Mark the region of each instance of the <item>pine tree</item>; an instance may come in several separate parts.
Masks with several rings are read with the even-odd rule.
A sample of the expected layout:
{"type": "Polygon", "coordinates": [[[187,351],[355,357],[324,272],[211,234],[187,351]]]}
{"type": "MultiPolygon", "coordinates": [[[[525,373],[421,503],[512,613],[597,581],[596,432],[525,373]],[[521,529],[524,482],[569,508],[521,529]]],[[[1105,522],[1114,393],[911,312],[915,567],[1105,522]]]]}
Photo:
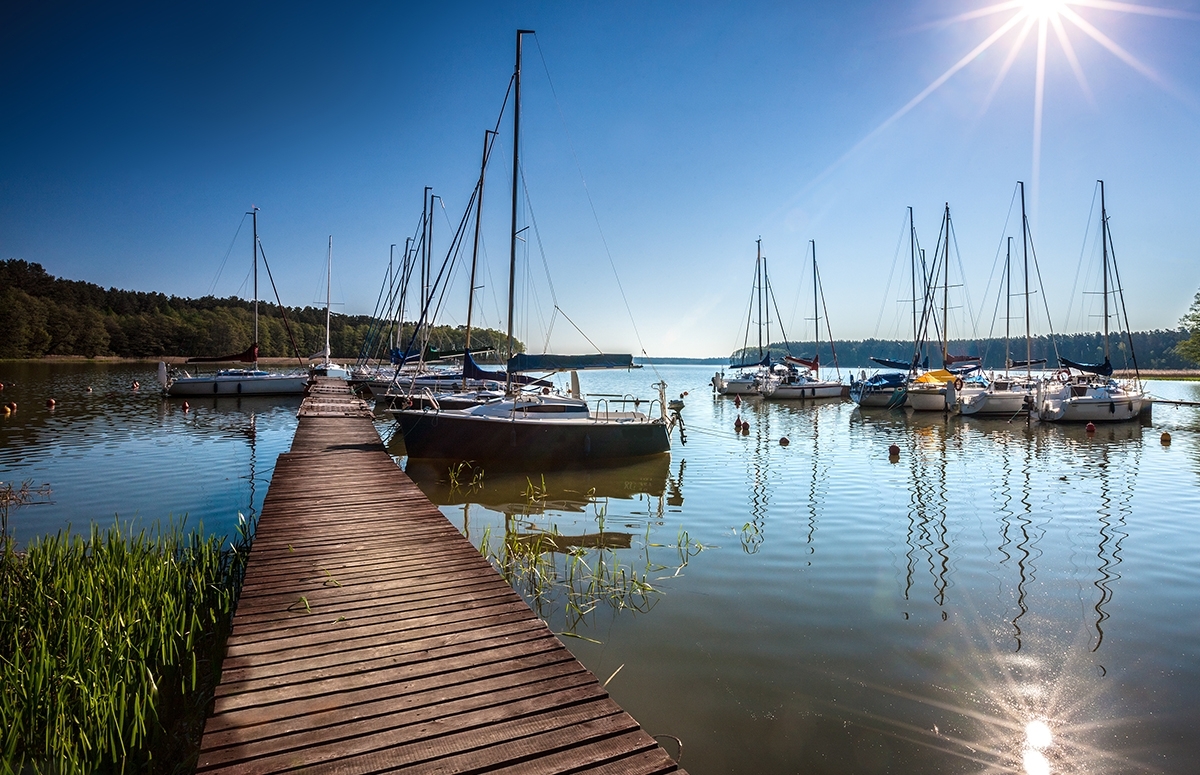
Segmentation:
{"type": "Polygon", "coordinates": [[[1195,363],[1200,363],[1200,292],[1198,292],[1190,309],[1180,320],[1181,327],[1185,329],[1190,336],[1176,345],[1176,352],[1184,358],[1195,363]]]}

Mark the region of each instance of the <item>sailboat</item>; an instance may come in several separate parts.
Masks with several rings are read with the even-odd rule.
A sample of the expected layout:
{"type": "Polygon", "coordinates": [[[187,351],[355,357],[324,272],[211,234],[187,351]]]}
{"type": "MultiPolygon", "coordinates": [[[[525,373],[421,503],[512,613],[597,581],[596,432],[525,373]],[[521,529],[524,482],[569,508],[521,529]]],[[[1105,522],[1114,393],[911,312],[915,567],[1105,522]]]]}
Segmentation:
{"type": "Polygon", "coordinates": [[[157,379],[165,394],[173,397],[219,395],[301,395],[306,391],[310,376],[304,372],[280,374],[258,369],[258,274],[257,270],[259,247],[257,232],[257,206],[251,210],[253,225],[254,343],[244,352],[226,356],[189,358],[186,363],[213,363],[244,362],[253,364],[251,369],[233,368],[219,370],[212,374],[192,376],[188,371],[171,372],[163,361],[158,364],[157,379]]]}
{"type": "Polygon", "coordinates": [[[513,159],[508,322],[508,353],[505,396],[493,398],[463,409],[443,409],[436,403],[391,412],[399,424],[409,458],[519,462],[548,467],[568,467],[581,464],[606,463],[663,454],[670,450],[664,383],[658,382],[660,414],[657,418],[638,411],[591,410],[579,391],[576,371],[592,368],[633,368],[632,354],[566,355],[531,355],[515,352],[513,330],[517,256],[520,168],[519,157],[522,36],[533,32],[519,29],[516,36],[516,63],[513,78],[513,159]],[[569,396],[555,394],[547,386],[536,392],[521,391],[518,377],[526,373],[572,372],[572,390],[569,396]]]}
{"type": "MultiPolygon", "coordinates": [[[[760,385],[766,377],[771,367],[769,349],[769,321],[767,330],[768,336],[768,350],[764,352],[763,341],[763,311],[765,276],[765,260],[761,253],[761,238],[756,240],[757,250],[754,288],[757,299],[758,321],[758,337],[757,356],[752,360],[746,360],[746,347],[741,350],[739,362],[729,367],[737,371],[735,376],[725,377],[724,372],[718,372],[712,379],[713,388],[719,395],[754,395],[760,393],[760,385]]],[[[746,324],[749,325],[749,313],[746,324]]]]}
{"type": "MultiPolygon", "coordinates": [[[[859,379],[851,381],[850,398],[862,408],[895,408],[903,406],[906,400],[907,383],[910,376],[915,374],[919,367],[922,343],[920,322],[917,313],[917,258],[916,235],[912,207],[908,207],[910,246],[910,272],[912,287],[913,341],[914,349],[911,361],[907,362],[873,356],[871,360],[892,371],[878,372],[868,376],[865,370],[860,371],[859,379]]],[[[923,267],[921,273],[923,299],[928,290],[923,267]]],[[[922,268],[924,265],[924,253],[923,248],[920,252],[922,268]]]]}
{"type": "Polygon", "coordinates": [[[1013,361],[1009,351],[1011,315],[1011,276],[1012,236],[1008,237],[1005,265],[1005,294],[1006,298],[1005,317],[1005,370],[1002,378],[994,376],[984,383],[969,382],[958,393],[958,409],[964,415],[992,415],[1012,417],[1027,411],[1032,401],[1032,365],[1045,363],[1033,360],[1031,352],[1029,269],[1029,230],[1025,207],[1024,184],[1019,181],[1022,212],[1022,240],[1024,275],[1024,304],[1026,355],[1025,360],[1013,361]],[[1021,380],[1010,373],[1010,369],[1024,367],[1026,371],[1025,379],[1021,380]]]}
{"type": "MultiPolygon", "coordinates": [[[[1052,422],[1109,422],[1133,420],[1152,407],[1152,399],[1143,390],[1139,377],[1131,381],[1112,380],[1113,369],[1110,346],[1110,296],[1115,292],[1121,303],[1117,312],[1118,322],[1124,315],[1124,302],[1113,252],[1106,209],[1104,181],[1100,180],[1102,265],[1103,333],[1104,362],[1097,364],[1079,363],[1059,356],[1060,369],[1053,377],[1040,383],[1036,395],[1037,416],[1040,420],[1052,422]],[[1115,286],[1110,291],[1110,263],[1115,286]]],[[[1128,343],[1132,355],[1132,339],[1128,343]]],[[[1136,372],[1136,355],[1133,364],[1136,372]]]]}
{"type": "MultiPolygon", "coordinates": [[[[950,355],[948,334],[949,314],[948,292],[949,288],[949,248],[952,232],[950,209],[947,202],[944,212],[943,227],[941,238],[943,283],[942,288],[942,322],[941,326],[943,369],[928,371],[909,380],[907,391],[907,405],[917,411],[949,411],[956,408],[957,392],[965,386],[961,376],[962,369],[953,370],[956,363],[967,363],[980,360],[975,356],[950,355]]],[[[928,304],[926,308],[927,320],[932,318],[933,304],[928,304]]],[[[938,267],[935,259],[934,276],[938,267]]]]}
{"type": "Polygon", "coordinates": [[[331,291],[330,293],[332,262],[332,235],[330,235],[328,244],[327,259],[327,291],[325,325],[325,343],[322,351],[310,356],[310,360],[321,359],[321,363],[315,365],[310,368],[311,375],[340,379],[349,379],[350,371],[344,366],[331,362],[330,330],[331,326],[331,291]]]}
{"type": "MultiPolygon", "coordinates": [[[[784,358],[784,373],[779,375],[774,374],[763,383],[760,388],[764,397],[772,399],[798,399],[841,398],[844,388],[841,380],[821,380],[819,373],[819,331],[821,318],[818,303],[820,292],[819,272],[817,266],[815,240],[810,240],[812,251],[814,322],[814,355],[810,360],[789,355],[784,358]],[[800,371],[798,367],[803,367],[804,371],[800,371]]],[[[830,340],[832,348],[832,334],[830,340]]]]}

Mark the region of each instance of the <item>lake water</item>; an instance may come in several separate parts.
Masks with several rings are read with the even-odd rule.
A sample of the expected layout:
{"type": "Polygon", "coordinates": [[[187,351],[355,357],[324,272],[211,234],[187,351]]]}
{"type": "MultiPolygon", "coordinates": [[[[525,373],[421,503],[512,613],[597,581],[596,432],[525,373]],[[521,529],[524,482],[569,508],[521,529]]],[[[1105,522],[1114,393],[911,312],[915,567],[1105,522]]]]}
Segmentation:
{"type": "MultiPolygon", "coordinates": [[[[493,557],[564,641],[628,711],[673,754],[683,742],[682,764],[692,773],[1075,772],[1195,772],[1200,756],[1200,408],[1158,405],[1152,423],[1083,428],[859,410],[851,403],[735,402],[710,394],[711,367],[661,366],[632,372],[584,374],[585,392],[651,395],[650,383],[665,378],[671,398],[686,390],[685,443],[675,434],[670,459],[594,473],[408,468],[450,520],[493,557]],[[547,532],[560,551],[532,542],[547,532]],[[738,416],[750,423],[748,435],[733,431],[738,416]]],[[[276,456],[289,447],[299,400],[210,399],[191,403],[161,399],[153,387],[153,365],[0,364],[1,401],[17,400],[18,413],[0,420],[0,481],[50,483],[49,502],[19,507],[10,516],[18,540],[116,516],[145,524],[173,515],[222,535],[261,506],[276,456]]],[[[1166,398],[1200,400],[1200,383],[1151,382],[1151,393],[1166,398]]],[[[392,438],[388,447],[405,466],[402,444],[392,438]]]]}

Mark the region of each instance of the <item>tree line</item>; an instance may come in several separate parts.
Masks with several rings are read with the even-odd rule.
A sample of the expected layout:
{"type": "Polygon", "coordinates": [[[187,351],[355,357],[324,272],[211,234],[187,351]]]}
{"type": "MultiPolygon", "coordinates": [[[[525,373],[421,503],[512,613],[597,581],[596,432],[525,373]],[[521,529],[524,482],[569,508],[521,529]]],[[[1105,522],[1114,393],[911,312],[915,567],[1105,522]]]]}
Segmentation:
{"type": "MultiPolygon", "coordinates": [[[[1111,361],[1116,369],[1134,369],[1134,354],[1137,368],[1147,370],[1178,370],[1193,367],[1198,358],[1188,356],[1189,332],[1185,329],[1133,332],[1128,339],[1123,335],[1110,335],[1111,361]]],[[[913,342],[868,339],[859,341],[820,342],[819,359],[822,366],[833,366],[836,360],[840,366],[850,368],[878,368],[872,356],[908,362],[913,357],[913,342]]],[[[1049,368],[1057,368],[1059,355],[1081,363],[1101,363],[1104,359],[1102,333],[1096,332],[1033,337],[1030,342],[1032,359],[1045,359],[1049,368]]],[[[976,341],[950,340],[948,348],[951,355],[979,355],[984,369],[1003,369],[1007,356],[1004,338],[976,341]]],[[[813,354],[813,341],[772,343],[769,349],[773,360],[788,354],[809,359],[813,354]]],[[[1008,343],[1007,357],[1013,360],[1023,360],[1027,357],[1024,338],[1008,343]]],[[[921,358],[928,356],[930,368],[942,367],[940,344],[926,345],[921,358]]],[[[735,351],[730,358],[730,363],[742,363],[757,359],[758,349],[753,347],[735,351]]],[[[1200,340],[1200,325],[1194,337],[1200,340]]]]}
{"type": "MultiPolygon", "coordinates": [[[[47,273],[40,264],[13,259],[0,262],[0,358],[37,358],[49,355],[97,357],[159,358],[168,356],[215,357],[246,351],[254,342],[254,303],[237,297],[221,298],[210,296],[195,299],[102,287],[88,282],[61,279],[47,273]]],[[[297,349],[302,359],[325,348],[325,309],[286,307],[259,301],[258,349],[261,357],[292,357],[297,349]]],[[[371,316],[332,314],[330,324],[331,357],[341,360],[356,360],[361,355],[386,358],[393,334],[371,316]]],[[[465,326],[432,326],[428,333],[428,349],[443,352],[461,351],[465,340],[465,326]]],[[[472,329],[472,350],[505,349],[506,333],[489,329],[472,329]]],[[[415,326],[408,322],[394,338],[401,350],[408,344],[415,326]]]]}

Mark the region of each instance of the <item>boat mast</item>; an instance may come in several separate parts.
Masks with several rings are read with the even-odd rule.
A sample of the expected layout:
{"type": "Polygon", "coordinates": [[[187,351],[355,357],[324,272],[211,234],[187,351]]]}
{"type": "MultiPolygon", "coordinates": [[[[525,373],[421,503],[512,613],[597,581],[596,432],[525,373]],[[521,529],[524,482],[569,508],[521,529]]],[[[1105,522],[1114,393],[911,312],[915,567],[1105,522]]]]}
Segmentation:
{"type": "Polygon", "coordinates": [[[1106,363],[1110,362],[1109,327],[1108,254],[1108,233],[1105,200],[1104,181],[1100,180],[1101,209],[1102,231],[1101,235],[1102,241],[1103,269],[1103,331],[1104,353],[1106,363]]]}
{"type": "Polygon", "coordinates": [[[330,357],[331,353],[330,344],[330,308],[331,294],[330,290],[331,280],[332,250],[332,235],[330,235],[328,240],[327,263],[327,293],[324,362],[327,367],[330,363],[330,357]]]}
{"type": "Polygon", "coordinates": [[[466,360],[470,351],[473,303],[480,238],[480,229],[484,184],[490,137],[492,130],[485,130],[485,134],[480,175],[477,193],[474,241],[469,287],[468,304],[464,350],[463,385],[464,391],[467,385],[466,360]]]}
{"type": "Polygon", "coordinates": [[[756,261],[757,297],[758,325],[758,355],[760,362],[763,355],[762,328],[763,317],[762,314],[762,296],[763,292],[762,285],[762,268],[761,237],[756,240],[757,252],[756,261]]]}
{"type": "Polygon", "coordinates": [[[949,252],[950,230],[951,226],[949,206],[946,202],[945,209],[944,268],[943,313],[942,349],[944,366],[948,366],[948,289],[949,267],[949,252]]]}
{"type": "Polygon", "coordinates": [[[253,349],[254,362],[253,360],[254,371],[258,371],[258,302],[257,279],[257,262],[258,248],[257,225],[257,213],[259,208],[252,206],[253,235],[252,257],[253,265],[254,324],[253,349]]]}
{"type": "MultiPolygon", "coordinates": [[[[818,306],[818,280],[816,258],[815,240],[810,240],[813,258],[813,285],[814,307],[814,361],[819,364],[819,319],[820,321],[818,306]]],[[[817,375],[819,379],[819,371],[817,375]]]]}
{"type": "Polygon", "coordinates": [[[1010,235],[1007,240],[1006,262],[1005,266],[1006,282],[1006,318],[1006,333],[1005,340],[1006,344],[1005,355],[1005,373],[1006,379],[1009,375],[1009,365],[1011,361],[1010,354],[1010,334],[1011,312],[1011,259],[1012,239],[1010,235]]]}
{"type": "Polygon", "coordinates": [[[1022,216],[1022,229],[1024,272],[1024,280],[1026,343],[1026,374],[1027,380],[1031,379],[1032,360],[1031,355],[1030,309],[1029,292],[1028,232],[1028,224],[1025,206],[1025,195],[1024,182],[1020,181],[1022,216]]]}
{"type": "Polygon", "coordinates": [[[910,226],[910,275],[912,287],[911,293],[914,334],[914,352],[912,370],[915,370],[919,357],[919,347],[918,343],[920,338],[918,318],[916,304],[916,259],[915,236],[915,227],[913,221],[913,207],[908,207],[910,226]]]}
{"type": "MultiPolygon", "coordinates": [[[[513,150],[511,227],[510,242],[510,267],[508,311],[507,352],[506,364],[514,355],[513,323],[516,262],[519,171],[520,84],[522,51],[522,35],[533,34],[532,30],[520,30],[516,31],[516,53],[514,73],[513,150]]],[[[506,367],[507,381],[507,390],[511,390],[512,378],[506,367]]]]}

